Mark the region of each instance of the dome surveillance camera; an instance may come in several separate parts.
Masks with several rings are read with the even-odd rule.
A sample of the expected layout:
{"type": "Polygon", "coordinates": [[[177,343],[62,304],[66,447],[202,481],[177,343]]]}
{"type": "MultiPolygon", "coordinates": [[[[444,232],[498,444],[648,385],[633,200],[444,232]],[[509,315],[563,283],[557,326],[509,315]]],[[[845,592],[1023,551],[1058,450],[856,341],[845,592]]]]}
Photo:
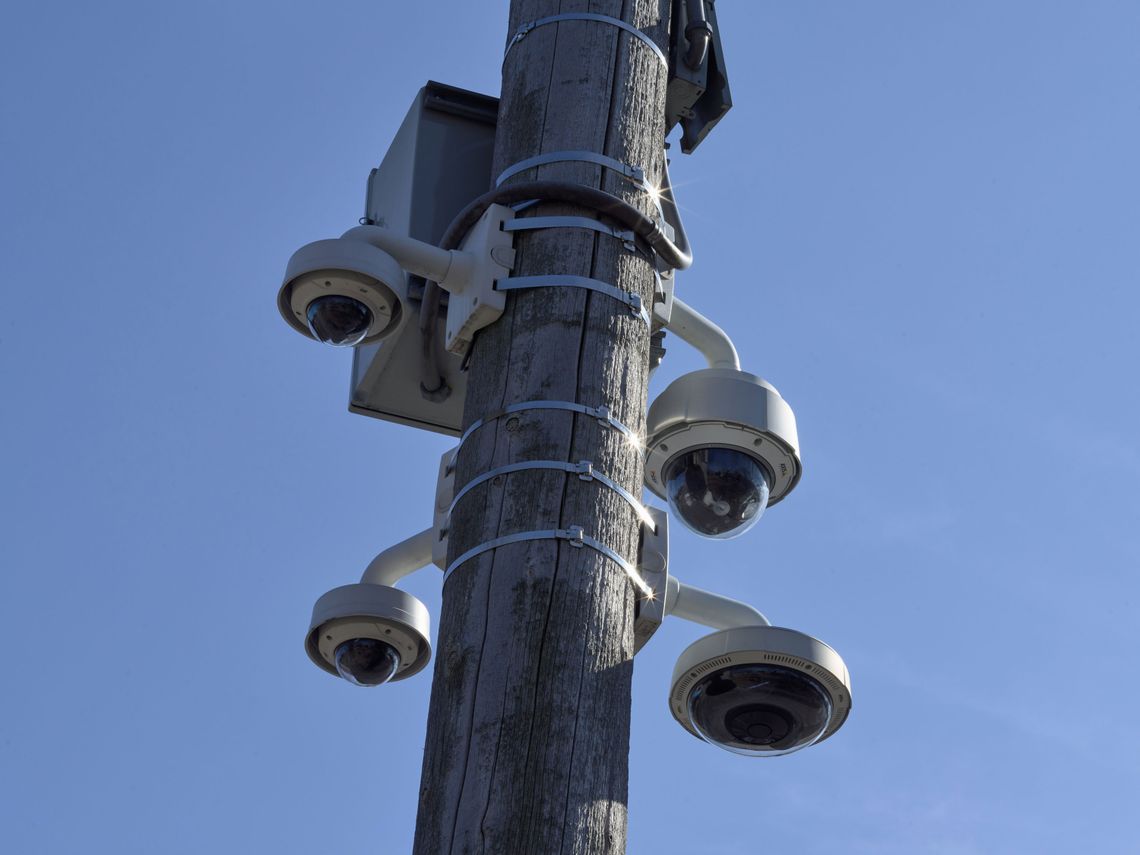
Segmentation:
{"type": "Polygon", "coordinates": [[[669,460],[663,473],[670,508],[689,528],[707,536],[719,538],[735,537],[750,529],[759,519],[768,504],[770,491],[768,474],[760,462],[746,453],[725,447],[708,447],[681,452],[669,460]]]}
{"type": "Polygon", "coordinates": [[[373,686],[410,677],[425,667],[430,659],[430,620],[426,607],[416,598],[402,590],[384,585],[357,583],[336,588],[322,596],[315,605],[309,631],[306,637],[306,651],[314,663],[324,670],[359,686],[373,686]]]}
{"type": "Polygon", "coordinates": [[[311,242],[297,250],[290,259],[278,298],[278,308],[283,318],[299,333],[330,345],[347,347],[374,342],[394,332],[401,320],[403,299],[406,294],[405,272],[390,254],[361,240],[341,238],[311,242]]]}
{"type": "Polygon", "coordinates": [[[669,699],[670,710],[679,723],[693,735],[729,751],[750,756],[769,757],[791,753],[828,738],[843,725],[851,709],[850,680],[846,666],[837,652],[823,642],[795,630],[768,626],[750,626],[722,630],[699,639],[682,653],[675,667],[669,699]]]}
{"type": "Polygon", "coordinates": [[[739,536],[756,524],[767,506],[777,503],[793,489],[801,475],[795,419],[791,409],[773,386],[755,375],[729,368],[710,368],[689,373],[675,380],[650,406],[647,421],[645,482],[648,489],[668,501],[671,511],[690,529],[706,537],[727,538],[739,536]]]}

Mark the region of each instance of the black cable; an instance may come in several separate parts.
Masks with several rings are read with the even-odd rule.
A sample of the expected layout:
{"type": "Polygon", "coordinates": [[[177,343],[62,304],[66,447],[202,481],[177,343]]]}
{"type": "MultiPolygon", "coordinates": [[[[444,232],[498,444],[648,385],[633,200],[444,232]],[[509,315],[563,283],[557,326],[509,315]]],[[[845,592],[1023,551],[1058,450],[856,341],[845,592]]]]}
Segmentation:
{"type": "Polygon", "coordinates": [[[685,31],[685,36],[688,41],[688,50],[683,60],[686,66],[695,71],[705,62],[713,31],[711,26],[706,17],[703,0],[686,0],[686,6],[688,22],[685,31]]]}

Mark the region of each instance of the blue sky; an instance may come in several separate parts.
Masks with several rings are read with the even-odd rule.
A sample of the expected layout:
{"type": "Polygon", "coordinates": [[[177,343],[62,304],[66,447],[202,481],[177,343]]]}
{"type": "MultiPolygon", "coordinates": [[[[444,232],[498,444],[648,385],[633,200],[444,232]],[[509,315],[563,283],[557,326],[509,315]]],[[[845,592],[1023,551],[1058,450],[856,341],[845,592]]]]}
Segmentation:
{"type": "MultiPolygon", "coordinates": [[[[668,622],[636,661],[630,787],[630,853],[1123,853],[1139,851],[1140,739],[1134,726],[1140,545],[1140,412],[1134,380],[1140,272],[1140,7],[1131,2],[726,2],[719,9],[735,108],[692,157],[675,156],[673,174],[698,261],[678,282],[681,295],[732,333],[746,367],[776,384],[797,413],[806,474],[796,492],[743,539],[713,543],[674,529],[672,570],[685,581],[736,596],[838,648],[853,674],[852,719],[825,745],[782,759],[756,762],[710,748],[681,731],[664,703],[673,661],[701,628],[668,622]]],[[[373,691],[356,690],[313,668],[301,649],[312,601],[328,588],[354,580],[375,552],[429,524],[435,469],[447,439],[346,413],[349,355],[305,343],[278,318],[273,301],[288,255],[303,242],[339,234],[360,216],[364,183],[426,79],[496,94],[507,3],[42,3],[8,8],[0,64],[0,222],[6,278],[0,328],[1,617],[10,644],[0,725],[0,838],[10,852],[404,852],[411,846],[430,675],[373,691]]],[[[674,339],[654,389],[701,362],[674,339]]],[[[405,585],[438,615],[439,575],[428,569],[405,585]]]]}

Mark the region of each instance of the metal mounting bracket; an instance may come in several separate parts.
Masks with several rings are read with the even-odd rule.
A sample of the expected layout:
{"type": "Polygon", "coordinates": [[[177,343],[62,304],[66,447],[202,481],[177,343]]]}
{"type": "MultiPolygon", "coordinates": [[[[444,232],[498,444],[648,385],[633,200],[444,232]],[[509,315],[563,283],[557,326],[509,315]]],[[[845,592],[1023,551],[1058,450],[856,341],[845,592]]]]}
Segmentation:
{"type": "Polygon", "coordinates": [[[664,510],[654,507],[649,509],[656,522],[655,527],[643,526],[641,530],[637,566],[642,579],[654,590],[655,595],[638,601],[635,608],[634,633],[634,650],[635,654],[645,645],[664,621],[667,595],[669,584],[668,559],[669,544],[668,515],[664,510]]]}
{"type": "Polygon", "coordinates": [[[474,258],[470,275],[464,278],[460,287],[448,287],[445,346],[448,352],[462,356],[468,351],[476,331],[492,324],[500,317],[505,309],[505,295],[495,288],[495,281],[508,277],[514,264],[513,238],[511,232],[503,227],[514,218],[514,210],[504,205],[490,205],[462,241],[460,249],[474,258]]]}
{"type": "Polygon", "coordinates": [[[449,543],[449,513],[455,490],[455,460],[459,449],[457,445],[443,454],[439,464],[433,513],[433,527],[435,534],[432,543],[431,561],[441,570],[447,567],[446,559],[449,543]]]}

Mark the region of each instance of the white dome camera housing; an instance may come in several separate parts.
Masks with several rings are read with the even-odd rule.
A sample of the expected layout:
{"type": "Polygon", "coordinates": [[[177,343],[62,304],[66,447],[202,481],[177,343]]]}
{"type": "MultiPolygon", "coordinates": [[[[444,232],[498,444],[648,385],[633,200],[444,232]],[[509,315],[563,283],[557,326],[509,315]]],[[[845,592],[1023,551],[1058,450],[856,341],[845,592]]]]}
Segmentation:
{"type": "Polygon", "coordinates": [[[314,663],[327,672],[339,676],[356,685],[373,686],[410,677],[425,667],[430,659],[430,617],[424,604],[405,591],[384,585],[358,583],[338,587],[323,595],[315,604],[306,643],[306,651],[314,663]]]}
{"type": "Polygon", "coordinates": [[[283,318],[301,334],[330,345],[347,347],[374,342],[396,331],[403,313],[402,302],[406,296],[406,274],[397,261],[388,253],[361,240],[341,238],[315,241],[298,249],[290,259],[278,298],[278,308],[283,318]]]}
{"type": "Polygon", "coordinates": [[[669,385],[652,403],[647,416],[645,483],[652,492],[667,500],[674,515],[691,530],[706,537],[729,538],[742,534],[756,524],[766,507],[781,501],[797,484],[802,473],[794,413],[775,388],[760,377],[731,368],[708,368],[685,374],[669,385]]]}
{"type": "Polygon", "coordinates": [[[679,723],[696,737],[732,752],[750,756],[767,757],[789,754],[828,738],[845,723],[851,708],[850,680],[846,666],[837,652],[821,641],[791,629],[767,626],[751,626],[722,630],[699,639],[682,653],[675,666],[669,699],[670,710],[679,723]]]}

